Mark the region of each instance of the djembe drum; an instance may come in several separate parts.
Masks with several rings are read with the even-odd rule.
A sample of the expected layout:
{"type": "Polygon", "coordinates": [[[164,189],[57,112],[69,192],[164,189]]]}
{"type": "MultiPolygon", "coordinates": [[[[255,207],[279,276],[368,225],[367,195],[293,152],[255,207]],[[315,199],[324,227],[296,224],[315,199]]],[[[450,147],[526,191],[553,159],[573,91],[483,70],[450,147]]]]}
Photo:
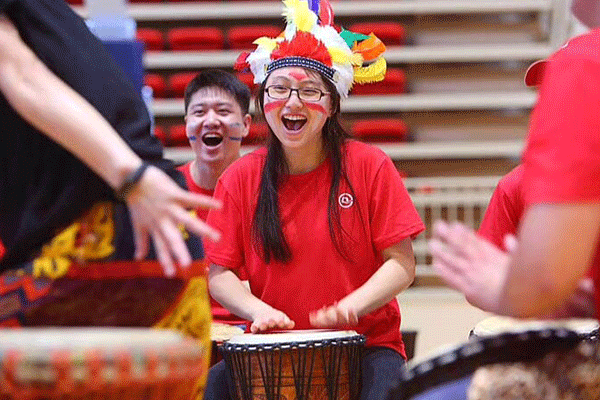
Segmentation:
{"type": "Polygon", "coordinates": [[[18,330],[0,330],[0,357],[2,361],[0,380],[0,398],[4,400],[69,400],[150,399],[189,400],[192,396],[198,380],[206,371],[204,360],[208,350],[195,340],[186,338],[175,332],[141,328],[26,328],[18,330]]]}
{"type": "Polygon", "coordinates": [[[249,334],[233,337],[221,346],[225,361],[234,380],[233,397],[239,400],[264,399],[290,400],[295,399],[318,400],[354,400],[359,398],[361,377],[360,367],[362,351],[366,338],[353,331],[299,330],[281,333],[265,334],[249,334]]]}
{"type": "Polygon", "coordinates": [[[554,399],[558,400],[577,399],[599,399],[600,390],[600,357],[595,333],[586,329],[575,330],[552,322],[546,326],[538,321],[531,325],[526,324],[516,329],[503,329],[495,333],[474,333],[468,341],[413,365],[409,365],[397,387],[389,396],[389,400],[426,400],[446,398],[477,400],[529,400],[554,399]]]}

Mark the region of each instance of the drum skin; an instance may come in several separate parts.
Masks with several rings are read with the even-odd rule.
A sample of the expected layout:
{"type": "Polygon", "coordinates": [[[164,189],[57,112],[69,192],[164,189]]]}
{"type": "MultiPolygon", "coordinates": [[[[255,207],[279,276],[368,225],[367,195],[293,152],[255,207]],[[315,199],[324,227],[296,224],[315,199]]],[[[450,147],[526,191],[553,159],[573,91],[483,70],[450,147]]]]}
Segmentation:
{"type": "Polygon", "coordinates": [[[358,399],[360,395],[360,366],[361,352],[365,341],[364,337],[355,333],[351,335],[343,334],[339,337],[319,338],[318,332],[312,340],[309,333],[302,333],[294,340],[294,332],[280,334],[279,342],[270,340],[269,343],[259,343],[247,344],[235,343],[235,338],[224,344],[222,348],[225,360],[234,378],[235,386],[235,396],[238,400],[265,399],[290,400],[295,399],[318,400],[351,400],[358,399]]]}

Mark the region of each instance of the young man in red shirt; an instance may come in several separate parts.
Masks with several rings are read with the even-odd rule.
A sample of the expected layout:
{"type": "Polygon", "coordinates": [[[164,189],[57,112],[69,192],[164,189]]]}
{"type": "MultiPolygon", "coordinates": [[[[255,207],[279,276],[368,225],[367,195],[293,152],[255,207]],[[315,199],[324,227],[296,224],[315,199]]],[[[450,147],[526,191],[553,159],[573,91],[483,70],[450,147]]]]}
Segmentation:
{"type": "MultiPolygon", "coordinates": [[[[188,85],[184,94],[186,134],[195,156],[193,160],[179,167],[178,170],[183,173],[189,192],[212,196],[218,179],[226,168],[240,157],[241,140],[248,135],[252,117],[249,113],[250,89],[230,72],[214,69],[201,71],[188,85]]],[[[246,321],[232,314],[211,297],[211,306],[213,317],[213,323],[221,323],[245,327],[246,321]]],[[[200,219],[207,220],[208,208],[199,208],[195,211],[200,219]]]]}

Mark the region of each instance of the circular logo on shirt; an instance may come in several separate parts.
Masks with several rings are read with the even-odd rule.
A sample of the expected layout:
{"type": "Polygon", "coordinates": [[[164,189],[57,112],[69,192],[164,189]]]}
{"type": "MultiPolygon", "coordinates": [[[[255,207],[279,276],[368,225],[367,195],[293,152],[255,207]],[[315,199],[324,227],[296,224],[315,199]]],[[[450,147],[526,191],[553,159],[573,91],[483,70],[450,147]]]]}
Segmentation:
{"type": "Polygon", "coordinates": [[[342,208],[349,208],[353,205],[354,201],[354,200],[351,194],[347,193],[344,193],[340,195],[338,200],[339,204],[342,208]]]}

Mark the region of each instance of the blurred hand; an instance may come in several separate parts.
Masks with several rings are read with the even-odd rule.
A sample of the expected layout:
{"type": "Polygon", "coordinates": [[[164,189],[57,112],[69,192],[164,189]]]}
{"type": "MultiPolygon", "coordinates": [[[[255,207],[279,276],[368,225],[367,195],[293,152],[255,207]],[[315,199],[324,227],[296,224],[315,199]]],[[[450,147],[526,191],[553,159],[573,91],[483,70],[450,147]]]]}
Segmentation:
{"type": "Polygon", "coordinates": [[[188,268],[192,261],[179,226],[183,225],[188,231],[200,236],[206,236],[214,241],[219,241],[220,233],[192,215],[188,210],[199,207],[212,208],[220,208],[221,202],[207,196],[191,193],[178,186],[168,175],[158,168],[150,166],[146,171],[126,200],[131,216],[136,248],[135,258],[139,260],[144,258],[148,254],[149,246],[149,237],[151,237],[156,251],[157,257],[167,276],[173,276],[176,271],[175,262],[182,268],[188,268]]]}
{"type": "Polygon", "coordinates": [[[290,319],[286,314],[280,311],[273,308],[269,308],[256,316],[253,321],[251,325],[250,330],[252,333],[256,333],[273,329],[293,329],[296,323],[290,319]]]}
{"type": "MultiPolygon", "coordinates": [[[[498,313],[500,308],[499,304],[511,259],[510,253],[506,253],[478,235],[472,230],[464,225],[456,222],[449,224],[439,221],[434,224],[433,237],[429,242],[429,246],[433,259],[433,267],[440,276],[452,287],[462,292],[469,303],[483,310],[498,313]]],[[[508,238],[511,253],[517,246],[513,239],[508,238]]]]}
{"type": "Polygon", "coordinates": [[[318,328],[329,328],[345,326],[353,326],[358,324],[358,317],[356,311],[352,308],[343,306],[339,302],[332,305],[322,308],[309,314],[309,320],[311,325],[318,328]]]}

